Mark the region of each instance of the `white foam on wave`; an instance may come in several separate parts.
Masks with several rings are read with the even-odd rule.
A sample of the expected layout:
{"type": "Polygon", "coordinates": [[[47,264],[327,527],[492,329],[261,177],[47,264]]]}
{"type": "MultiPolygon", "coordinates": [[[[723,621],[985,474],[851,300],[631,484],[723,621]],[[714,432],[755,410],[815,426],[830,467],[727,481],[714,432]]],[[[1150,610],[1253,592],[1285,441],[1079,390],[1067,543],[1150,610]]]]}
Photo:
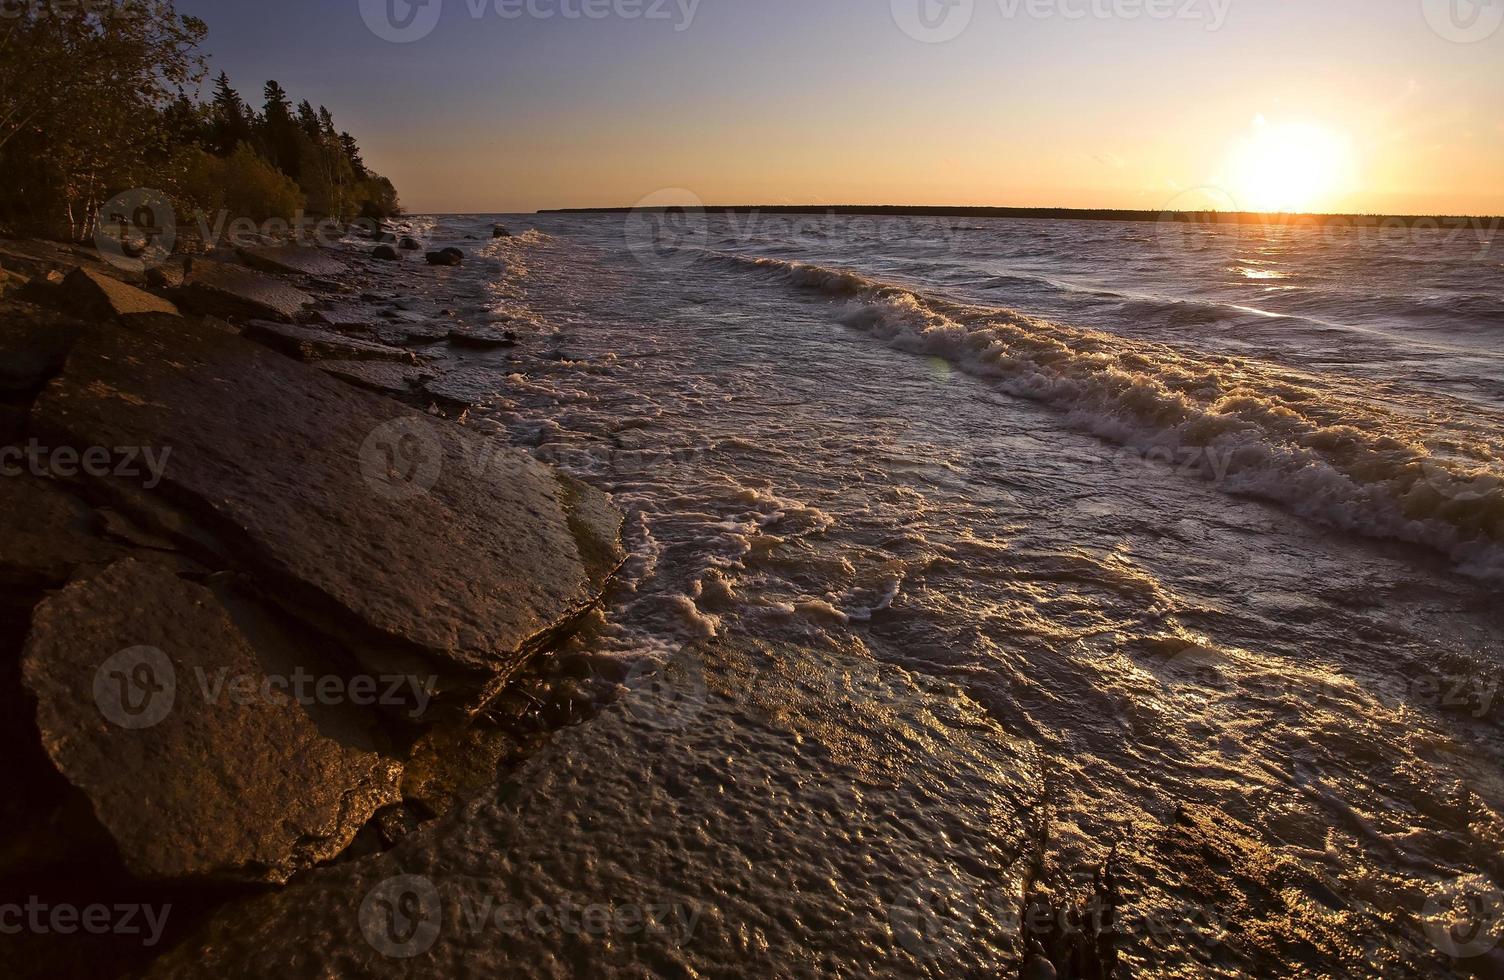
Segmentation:
{"type": "Polygon", "coordinates": [[[1497,445],[1474,441],[1450,446],[1463,451],[1442,460],[1423,444],[1425,433],[1410,416],[1342,389],[1323,378],[1248,359],[1199,354],[1047,322],[1005,310],[959,304],[870,279],[856,272],[801,263],[716,253],[701,261],[752,272],[801,288],[819,290],[845,302],[841,323],[865,331],[904,352],[941,358],[972,375],[990,380],[1009,393],[1067,411],[1072,422],[1100,437],[1141,450],[1196,451],[1227,464],[1201,473],[1229,491],[1278,502],[1304,516],[1350,532],[1425,545],[1449,555],[1467,574],[1504,579],[1504,475],[1497,445]]]}

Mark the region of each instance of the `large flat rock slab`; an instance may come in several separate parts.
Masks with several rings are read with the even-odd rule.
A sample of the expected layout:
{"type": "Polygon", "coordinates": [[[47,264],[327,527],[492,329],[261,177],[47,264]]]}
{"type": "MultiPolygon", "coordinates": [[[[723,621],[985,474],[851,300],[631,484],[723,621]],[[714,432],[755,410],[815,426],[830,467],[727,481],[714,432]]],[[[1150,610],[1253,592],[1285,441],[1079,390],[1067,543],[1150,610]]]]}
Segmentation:
{"type": "Polygon", "coordinates": [[[54,273],[65,273],[76,267],[83,266],[106,275],[130,281],[139,281],[142,277],[106,262],[97,250],[89,247],[53,242],[37,239],[0,240],[0,268],[32,278],[43,278],[54,273]]]}
{"type": "Polygon", "coordinates": [[[65,302],[78,315],[96,319],[117,321],[127,325],[140,322],[147,317],[180,317],[179,311],[171,302],[97,271],[81,267],[72,271],[64,280],[62,286],[65,302]]]}
{"type": "Polygon", "coordinates": [[[418,360],[413,352],[374,341],[357,338],[313,327],[266,321],[252,321],[246,325],[242,336],[304,361],[314,361],[323,359],[392,361],[409,365],[416,365],[418,360]]]}
{"type": "Polygon", "coordinates": [[[156,496],[188,511],[296,613],[360,641],[352,648],[373,669],[409,664],[414,656],[439,669],[442,691],[467,707],[485,700],[532,654],[552,642],[594,604],[605,583],[582,559],[581,527],[604,516],[609,524],[590,539],[613,538],[612,558],[622,557],[614,536],[621,517],[594,489],[563,485],[551,469],[502,443],[348,385],[248,341],[187,322],[181,328],[99,332],[77,344],[64,372],[36,402],[32,426],[55,444],[154,447],[171,450],[154,491],[131,485],[119,506],[128,509],[131,496],[156,496]]]}
{"type": "Polygon", "coordinates": [[[305,246],[288,245],[284,246],[260,246],[239,248],[237,252],[242,262],[254,269],[275,274],[306,275],[319,277],[344,275],[348,270],[345,264],[315,248],[305,246]]]}
{"type": "Polygon", "coordinates": [[[404,397],[414,394],[421,385],[435,376],[432,369],[374,360],[319,360],[316,367],[327,374],[366,390],[397,397],[404,397]]]}
{"type": "Polygon", "coordinates": [[[294,871],[338,855],[377,810],[399,800],[400,765],[376,752],[371,737],[353,725],[317,724],[292,688],[271,686],[269,678],[294,678],[286,657],[255,649],[211,591],[160,568],[127,560],[69,586],[37,607],[23,657],[23,680],[37,701],[37,720],[45,748],[62,775],[84,792],[133,873],[157,880],[199,877],[285,881],[294,871]]]}
{"type": "Polygon", "coordinates": [[[304,308],[313,302],[313,297],[276,278],[242,267],[222,262],[200,260],[194,262],[186,275],[184,285],[179,293],[181,305],[195,313],[218,316],[226,319],[291,321],[304,308]]]}

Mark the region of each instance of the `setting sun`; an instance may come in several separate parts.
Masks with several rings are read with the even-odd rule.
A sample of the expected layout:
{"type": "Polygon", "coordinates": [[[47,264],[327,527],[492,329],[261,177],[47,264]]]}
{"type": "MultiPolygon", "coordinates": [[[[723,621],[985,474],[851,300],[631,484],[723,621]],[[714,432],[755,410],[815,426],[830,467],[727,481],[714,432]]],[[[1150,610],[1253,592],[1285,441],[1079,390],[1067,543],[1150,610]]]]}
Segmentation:
{"type": "Polygon", "coordinates": [[[1262,211],[1309,211],[1332,207],[1334,197],[1349,189],[1352,179],[1352,153],[1347,137],[1322,125],[1309,123],[1268,123],[1261,116],[1255,123],[1253,132],[1235,147],[1231,161],[1231,189],[1244,209],[1262,211]]]}

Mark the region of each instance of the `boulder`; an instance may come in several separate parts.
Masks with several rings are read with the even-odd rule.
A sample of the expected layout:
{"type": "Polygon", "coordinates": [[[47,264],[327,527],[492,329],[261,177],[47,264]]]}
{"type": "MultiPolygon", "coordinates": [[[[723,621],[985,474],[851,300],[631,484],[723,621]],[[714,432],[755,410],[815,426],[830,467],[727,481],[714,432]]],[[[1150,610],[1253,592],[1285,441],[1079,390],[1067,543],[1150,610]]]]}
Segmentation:
{"type": "Polygon", "coordinates": [[[303,275],[318,277],[340,276],[349,271],[345,265],[316,248],[296,245],[241,247],[236,252],[244,264],[256,270],[276,274],[303,275]]]}
{"type": "Polygon", "coordinates": [[[252,321],[245,326],[243,336],[302,361],[313,361],[325,359],[393,361],[408,365],[415,365],[419,359],[410,351],[313,327],[264,321],[252,321]]]}
{"type": "Polygon", "coordinates": [[[463,264],[464,254],[459,248],[451,247],[435,252],[427,252],[426,257],[429,266],[459,266],[463,264]]]}
{"type": "Polygon", "coordinates": [[[37,607],[23,656],[22,679],[37,703],[37,722],[44,746],[61,774],[85,794],[131,871],[149,879],[207,878],[283,882],[296,871],[339,855],[376,811],[399,800],[401,765],[380,753],[374,735],[347,713],[309,703],[291,683],[299,674],[328,677],[295,646],[263,628],[254,644],[213,592],[154,565],[126,560],[70,585],[37,607]]]}
{"type": "Polygon", "coordinates": [[[220,262],[200,260],[192,264],[180,294],[180,304],[193,313],[212,315],[226,319],[291,321],[301,310],[313,301],[311,296],[279,280],[243,267],[220,262]]]}
{"type": "MultiPolygon", "coordinates": [[[[228,543],[237,563],[258,575],[270,596],[332,635],[348,637],[352,653],[372,672],[423,664],[437,671],[444,700],[466,710],[478,709],[536,652],[551,645],[596,603],[606,582],[585,566],[582,522],[600,524],[589,540],[617,540],[621,518],[597,491],[566,487],[552,470],[519,450],[344,383],[248,341],[188,323],[178,330],[96,331],[76,345],[63,374],[48,387],[33,409],[32,429],[52,445],[170,446],[173,450],[155,491],[125,486],[139,497],[168,500],[228,543]]],[[[102,480],[96,490],[130,516],[133,496],[102,480]]]]}
{"type": "Polygon", "coordinates": [[[400,249],[408,251],[414,251],[421,250],[422,246],[418,240],[409,236],[403,236],[398,243],[400,249]]]}
{"type": "Polygon", "coordinates": [[[372,253],[372,258],[385,261],[401,261],[401,256],[398,250],[391,245],[387,244],[381,244],[376,247],[372,253]]]}
{"type": "Polygon", "coordinates": [[[493,229],[492,236],[493,238],[507,238],[511,237],[511,234],[507,228],[500,224],[496,224],[493,229]]]}
{"type": "Polygon", "coordinates": [[[127,325],[145,318],[158,317],[179,318],[180,314],[176,306],[166,300],[98,272],[78,267],[65,278],[62,285],[64,302],[75,314],[88,319],[111,320],[127,325]]]}

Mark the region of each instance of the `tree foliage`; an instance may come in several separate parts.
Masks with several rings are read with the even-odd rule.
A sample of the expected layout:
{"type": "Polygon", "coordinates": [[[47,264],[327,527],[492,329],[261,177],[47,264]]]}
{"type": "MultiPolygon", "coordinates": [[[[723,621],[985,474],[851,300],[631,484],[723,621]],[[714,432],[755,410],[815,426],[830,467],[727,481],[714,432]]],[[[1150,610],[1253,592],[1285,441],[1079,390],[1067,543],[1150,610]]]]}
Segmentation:
{"type": "Polygon", "coordinates": [[[367,169],[355,139],[337,130],[329,110],[304,100],[297,106],[278,82],[266,82],[261,112],[250,106],[221,71],[205,104],[193,97],[205,76],[205,59],[197,52],[208,31],[201,19],[177,15],[171,0],[92,0],[72,8],[35,4],[10,5],[0,23],[0,174],[0,220],[37,233],[80,239],[92,235],[100,206],[118,192],[142,186],[169,191],[185,218],[227,212],[232,219],[290,218],[305,207],[315,216],[349,220],[357,216],[384,217],[397,212],[397,195],[390,182],[367,169]]]}

